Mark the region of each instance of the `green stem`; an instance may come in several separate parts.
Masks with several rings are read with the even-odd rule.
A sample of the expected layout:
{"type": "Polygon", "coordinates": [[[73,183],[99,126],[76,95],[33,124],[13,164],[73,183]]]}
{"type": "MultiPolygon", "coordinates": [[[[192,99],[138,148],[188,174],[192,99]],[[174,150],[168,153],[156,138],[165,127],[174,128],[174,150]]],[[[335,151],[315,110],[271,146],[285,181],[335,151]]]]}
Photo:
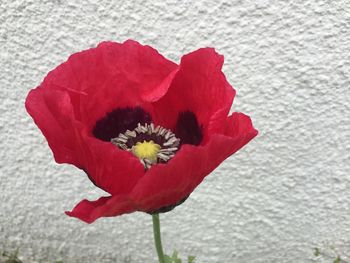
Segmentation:
{"type": "Polygon", "coordinates": [[[158,256],[159,262],[160,263],[165,263],[165,260],[162,246],[161,242],[160,223],[159,218],[159,214],[153,214],[152,217],[153,224],[153,228],[155,244],[158,256]]]}

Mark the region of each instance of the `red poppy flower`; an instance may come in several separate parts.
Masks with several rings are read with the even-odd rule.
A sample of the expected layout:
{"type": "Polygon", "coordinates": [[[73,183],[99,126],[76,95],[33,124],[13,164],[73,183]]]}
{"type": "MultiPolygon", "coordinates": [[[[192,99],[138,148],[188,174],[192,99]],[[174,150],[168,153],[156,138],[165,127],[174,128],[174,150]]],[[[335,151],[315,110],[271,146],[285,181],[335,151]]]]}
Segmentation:
{"type": "Polygon", "coordinates": [[[72,164],[85,171],[92,183],[110,194],[95,201],[82,200],[68,215],[90,223],[101,217],[115,216],[136,211],[152,213],[168,211],[185,200],[201,181],[223,161],[246,144],[257,135],[249,117],[241,113],[234,113],[228,117],[235,93],[222,72],[223,57],[210,48],[203,48],[183,56],[179,65],[166,59],[151,47],[141,45],[137,42],[129,40],[123,43],[104,42],[94,48],[74,54],[65,62],[49,73],[39,87],[30,91],[26,101],[26,109],[46,138],[57,162],[72,164]]]}

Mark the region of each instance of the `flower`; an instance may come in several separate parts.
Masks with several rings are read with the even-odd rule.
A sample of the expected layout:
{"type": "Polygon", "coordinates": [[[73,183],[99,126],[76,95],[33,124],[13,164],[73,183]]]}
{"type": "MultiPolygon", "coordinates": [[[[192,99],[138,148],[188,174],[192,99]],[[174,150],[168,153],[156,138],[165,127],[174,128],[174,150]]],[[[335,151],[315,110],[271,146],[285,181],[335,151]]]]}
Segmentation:
{"type": "Polygon", "coordinates": [[[57,163],[65,163],[72,164],[85,171],[92,183],[110,194],[93,201],[83,200],[70,212],[65,213],[89,223],[101,217],[115,216],[136,211],[155,213],[167,211],[184,201],[209,173],[215,169],[221,162],[241,148],[257,135],[249,117],[241,113],[234,113],[228,116],[235,93],[222,72],[223,57],[210,48],[203,48],[183,56],[179,65],[167,60],[154,49],[148,46],[144,46],[135,41],[129,40],[123,43],[104,42],[93,48],[71,55],[68,60],[49,73],[39,87],[30,91],[26,100],[26,109],[46,138],[57,163]]]}

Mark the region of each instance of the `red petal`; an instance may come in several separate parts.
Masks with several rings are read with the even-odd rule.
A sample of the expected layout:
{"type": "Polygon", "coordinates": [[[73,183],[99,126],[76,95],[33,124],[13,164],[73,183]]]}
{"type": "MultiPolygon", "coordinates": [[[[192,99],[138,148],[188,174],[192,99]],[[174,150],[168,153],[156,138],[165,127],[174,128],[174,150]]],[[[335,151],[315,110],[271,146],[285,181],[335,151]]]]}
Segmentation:
{"type": "Polygon", "coordinates": [[[241,148],[257,135],[257,131],[253,127],[249,117],[241,113],[235,113],[227,119],[225,135],[221,134],[215,134],[210,137],[208,142],[202,146],[183,145],[178,153],[166,164],[157,165],[151,168],[140,180],[135,187],[131,195],[132,199],[141,206],[143,211],[151,211],[159,208],[177,203],[191,193],[201,181],[223,161],[241,148]]]}
{"type": "Polygon", "coordinates": [[[73,210],[69,212],[68,211],[64,212],[69,216],[78,218],[83,221],[90,224],[100,217],[108,217],[115,216],[127,213],[135,212],[135,209],[132,202],[123,196],[117,196],[111,197],[102,197],[95,201],[84,200],[79,203],[73,210]]]}
{"type": "Polygon", "coordinates": [[[136,211],[153,211],[159,208],[176,203],[190,194],[203,179],[225,159],[242,147],[258,134],[253,127],[249,117],[241,113],[235,113],[227,118],[225,135],[219,134],[214,134],[205,146],[198,146],[184,145],[172,160],[166,164],[157,165],[152,167],[143,178],[141,178],[131,194],[123,195],[117,195],[110,197],[103,197],[95,201],[82,200],[71,212],[65,212],[70,216],[76,217],[88,223],[91,223],[100,217],[104,217],[115,216],[136,211]]]}
{"type": "Polygon", "coordinates": [[[143,46],[134,41],[127,41],[122,44],[108,42],[102,43],[98,47],[74,54],[65,62],[49,73],[40,87],[31,91],[26,99],[26,108],[47,139],[57,162],[62,163],[70,163],[85,170],[94,183],[111,194],[128,192],[144,173],[144,169],[138,160],[129,153],[120,150],[114,145],[97,140],[91,134],[96,121],[108,112],[117,107],[126,107],[141,106],[152,109],[151,105],[148,101],[156,100],[166,92],[177,69],[177,65],[167,60],[155,50],[148,46],[143,46]]]}
{"type": "Polygon", "coordinates": [[[158,101],[154,105],[157,110],[155,120],[159,123],[168,128],[173,129],[175,125],[179,112],[186,111],[191,111],[195,114],[200,124],[204,126],[204,133],[206,137],[203,142],[207,139],[208,132],[217,132],[220,127],[217,123],[223,123],[227,116],[231,106],[236,91],[230,86],[221,70],[223,62],[223,57],[217,53],[211,48],[203,48],[184,56],[181,61],[180,67],[167,93],[158,101]]]}
{"type": "Polygon", "coordinates": [[[91,180],[99,187],[112,194],[128,192],[133,188],[139,178],[143,176],[144,172],[144,168],[137,158],[133,156],[128,152],[120,150],[114,144],[103,142],[89,135],[80,122],[74,120],[74,116],[70,98],[66,92],[58,90],[47,90],[40,87],[30,92],[26,101],[26,107],[29,114],[33,116],[35,122],[41,130],[46,138],[50,147],[53,151],[56,162],[73,164],[87,172],[91,180]]]}
{"type": "Polygon", "coordinates": [[[64,63],[51,72],[44,81],[45,88],[51,89],[52,87],[64,89],[69,92],[75,112],[76,118],[82,121],[91,130],[97,120],[103,117],[107,113],[118,107],[125,107],[142,106],[145,108],[151,107],[146,102],[156,100],[165,94],[169,86],[169,79],[171,79],[178,66],[174,63],[166,59],[154,49],[148,46],[143,46],[134,41],[129,40],[121,44],[112,42],[103,42],[97,47],[74,54],[64,63]]]}
{"type": "Polygon", "coordinates": [[[95,184],[112,195],[128,193],[133,188],[137,182],[145,173],[144,167],[143,166],[138,159],[129,152],[120,149],[114,145],[108,142],[102,142],[92,137],[84,137],[85,150],[82,152],[85,154],[84,167],[90,178],[95,184]]]}
{"type": "Polygon", "coordinates": [[[28,112],[33,118],[35,122],[46,138],[50,147],[53,151],[56,162],[61,163],[69,163],[77,165],[79,167],[81,162],[78,155],[75,153],[79,152],[79,148],[77,136],[77,129],[79,129],[74,122],[74,118],[73,107],[70,98],[66,92],[55,90],[50,91],[39,86],[37,89],[31,90],[27,97],[25,105],[28,112]]]}

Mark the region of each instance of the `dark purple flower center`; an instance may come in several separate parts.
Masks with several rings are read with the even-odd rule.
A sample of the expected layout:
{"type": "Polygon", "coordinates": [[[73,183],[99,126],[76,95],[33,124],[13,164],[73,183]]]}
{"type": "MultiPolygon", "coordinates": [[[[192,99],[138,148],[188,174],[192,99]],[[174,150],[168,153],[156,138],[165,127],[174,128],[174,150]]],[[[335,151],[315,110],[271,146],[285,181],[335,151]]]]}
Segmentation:
{"type": "MultiPolygon", "coordinates": [[[[108,113],[102,118],[96,122],[92,132],[95,137],[103,141],[111,141],[112,138],[116,138],[121,133],[123,133],[128,130],[133,131],[137,126],[139,122],[141,125],[150,124],[152,121],[150,114],[145,111],[140,107],[118,108],[108,113]]],[[[181,144],[199,145],[203,139],[202,128],[198,122],[195,114],[190,111],[184,111],[179,113],[176,125],[174,132],[176,137],[180,139],[181,144]]],[[[138,138],[136,142],[150,139],[157,142],[157,138],[148,138],[146,134],[143,138],[138,138]]]]}
{"type": "Polygon", "coordinates": [[[97,138],[104,141],[109,141],[113,138],[117,137],[120,133],[124,133],[127,129],[132,130],[137,127],[137,123],[143,124],[151,122],[151,118],[149,114],[142,109],[143,108],[137,107],[132,108],[128,107],[126,108],[118,108],[106,114],[106,116],[96,122],[95,126],[93,129],[93,135],[97,138]]]}
{"type": "Polygon", "coordinates": [[[185,111],[179,113],[176,125],[175,132],[176,136],[181,139],[181,144],[185,144],[198,145],[201,143],[203,137],[202,130],[201,126],[200,126],[194,113],[190,111],[185,111]]]}

